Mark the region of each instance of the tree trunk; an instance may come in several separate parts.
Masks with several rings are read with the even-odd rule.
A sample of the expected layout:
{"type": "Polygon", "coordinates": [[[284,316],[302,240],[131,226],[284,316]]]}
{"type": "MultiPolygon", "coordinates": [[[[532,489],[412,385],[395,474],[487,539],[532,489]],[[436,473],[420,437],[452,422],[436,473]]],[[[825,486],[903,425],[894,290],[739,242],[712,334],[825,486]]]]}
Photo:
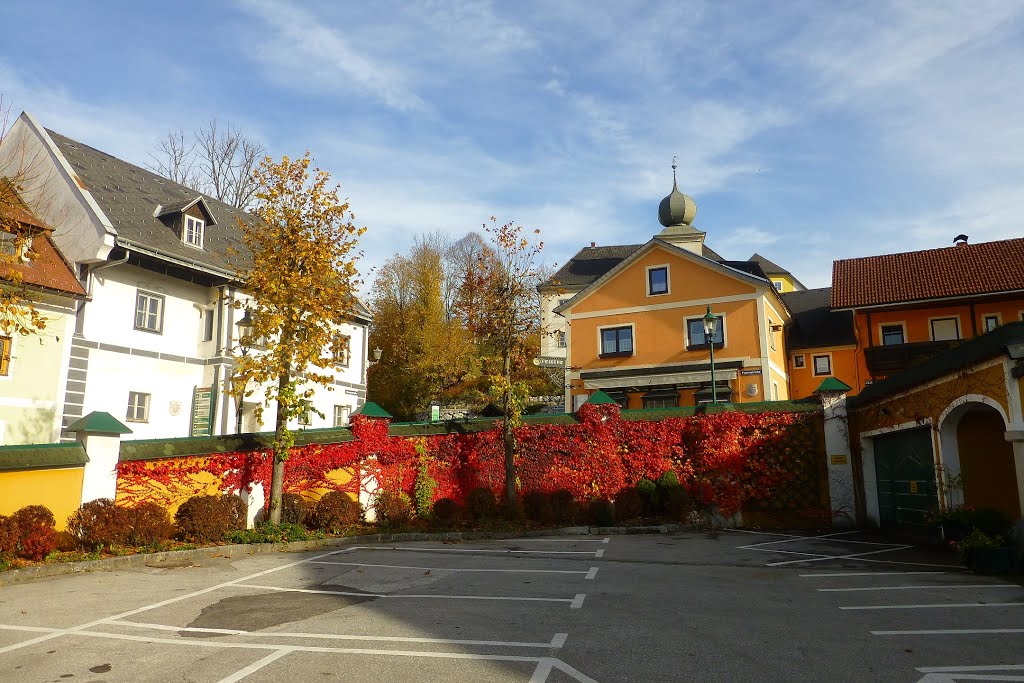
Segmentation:
{"type": "MultiPolygon", "coordinates": [[[[281,513],[284,475],[285,475],[285,463],[288,453],[282,446],[284,434],[287,428],[287,411],[283,410],[279,399],[276,410],[275,425],[275,435],[273,461],[271,481],[269,513],[269,523],[279,525],[281,521],[281,513]]],[[[278,394],[279,398],[285,391],[288,384],[289,377],[286,373],[279,376],[278,383],[278,394]]]]}
{"type": "Polygon", "coordinates": [[[516,445],[511,422],[512,418],[511,381],[511,360],[509,355],[505,354],[503,361],[503,368],[506,382],[502,408],[504,416],[502,435],[505,459],[505,498],[507,503],[514,503],[517,497],[515,464],[514,460],[516,445]]]}

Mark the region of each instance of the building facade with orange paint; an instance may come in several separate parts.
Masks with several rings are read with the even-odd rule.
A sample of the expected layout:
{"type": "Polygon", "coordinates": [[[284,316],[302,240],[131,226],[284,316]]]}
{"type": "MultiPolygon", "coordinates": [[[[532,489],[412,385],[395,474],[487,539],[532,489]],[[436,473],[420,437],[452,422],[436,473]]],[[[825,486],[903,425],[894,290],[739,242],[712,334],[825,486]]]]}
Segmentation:
{"type": "MultiPolygon", "coordinates": [[[[696,209],[693,200],[674,187],[659,209],[659,220],[665,228],[645,244],[616,249],[629,250],[610,263],[588,263],[602,270],[573,293],[558,292],[563,301],[550,309],[564,321],[567,365],[566,410],[574,410],[599,388],[629,409],[686,406],[710,401],[745,402],[788,399],[790,395],[783,330],[791,315],[778,290],[756,261],[725,261],[704,246],[705,233],[691,226],[696,209]],[[705,338],[703,320],[709,305],[718,322],[712,341],[705,338]],[[714,347],[714,382],[712,386],[711,343],[714,347]]],[[[554,290],[558,281],[587,258],[585,249],[546,285],[554,290]]]]}
{"type": "Polygon", "coordinates": [[[900,373],[930,358],[940,355],[968,339],[990,332],[1007,323],[1024,320],[1024,237],[969,245],[965,235],[952,247],[836,261],[833,268],[832,310],[852,314],[856,346],[853,377],[844,380],[858,391],[868,384],[900,373]]]}

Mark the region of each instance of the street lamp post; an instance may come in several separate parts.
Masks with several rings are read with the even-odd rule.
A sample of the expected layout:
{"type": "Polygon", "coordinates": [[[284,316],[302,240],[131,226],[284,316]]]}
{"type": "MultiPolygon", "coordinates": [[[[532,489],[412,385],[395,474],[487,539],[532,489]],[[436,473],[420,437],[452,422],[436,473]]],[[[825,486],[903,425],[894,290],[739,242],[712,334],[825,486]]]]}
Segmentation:
{"type": "Polygon", "coordinates": [[[710,303],[707,307],[706,315],[703,318],[705,337],[709,345],[710,354],[712,401],[713,405],[717,403],[717,387],[715,379],[714,348],[714,337],[717,325],[718,319],[712,312],[710,303]]]}
{"type": "MultiPolygon", "coordinates": [[[[242,354],[243,358],[247,356],[250,347],[253,322],[248,309],[247,308],[242,318],[235,323],[238,329],[238,344],[242,354]]],[[[240,434],[242,430],[243,407],[244,409],[243,401],[245,393],[245,385],[237,389],[238,393],[236,399],[236,433],[240,434]]]]}

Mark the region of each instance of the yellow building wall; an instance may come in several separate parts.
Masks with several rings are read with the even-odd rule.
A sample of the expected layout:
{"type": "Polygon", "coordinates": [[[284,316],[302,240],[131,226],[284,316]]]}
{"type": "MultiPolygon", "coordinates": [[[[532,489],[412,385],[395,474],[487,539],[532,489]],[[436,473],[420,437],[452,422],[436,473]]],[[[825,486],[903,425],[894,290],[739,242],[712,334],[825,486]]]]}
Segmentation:
{"type": "Polygon", "coordinates": [[[785,275],[770,275],[769,278],[773,283],[778,282],[782,282],[782,287],[777,291],[784,292],[789,292],[796,291],[797,289],[795,282],[791,276],[785,275]]]}
{"type": "Polygon", "coordinates": [[[15,336],[7,375],[0,377],[0,397],[17,400],[17,405],[0,406],[0,421],[4,426],[0,435],[0,444],[7,445],[49,443],[56,440],[56,407],[64,387],[60,380],[69,316],[62,313],[43,311],[47,327],[39,334],[26,337],[15,336]]]}
{"type": "MultiPolygon", "coordinates": [[[[128,505],[134,502],[151,500],[166,507],[172,519],[177,510],[188,498],[198,495],[219,495],[221,491],[221,479],[208,472],[198,472],[179,479],[175,477],[175,484],[170,487],[152,478],[140,483],[129,483],[126,477],[118,477],[115,498],[118,503],[128,505]]],[[[179,458],[151,460],[146,463],[146,468],[150,470],[158,468],[172,467],[186,459],[179,458]]],[[[190,467],[195,459],[188,458],[190,467]]],[[[203,464],[207,461],[202,459],[203,464]]]]}
{"type": "Polygon", "coordinates": [[[83,466],[62,468],[0,471],[0,515],[9,515],[26,505],[44,505],[54,514],[57,530],[64,530],[69,516],[80,507],[84,472],[83,466]]]}
{"type": "Polygon", "coordinates": [[[790,352],[787,365],[789,371],[791,396],[795,399],[810,397],[824,379],[830,376],[837,378],[853,388],[852,394],[862,388],[858,375],[857,354],[854,346],[794,350],[790,352]],[[813,355],[831,354],[831,375],[815,375],[813,371],[813,355]],[[794,357],[804,356],[804,368],[796,368],[794,357]]]}

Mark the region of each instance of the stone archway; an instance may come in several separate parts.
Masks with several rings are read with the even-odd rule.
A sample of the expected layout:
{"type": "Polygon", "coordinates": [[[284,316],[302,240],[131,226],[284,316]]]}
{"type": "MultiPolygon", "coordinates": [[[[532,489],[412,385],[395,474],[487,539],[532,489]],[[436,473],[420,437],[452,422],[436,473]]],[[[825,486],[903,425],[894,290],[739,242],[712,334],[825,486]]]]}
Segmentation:
{"type": "Polygon", "coordinates": [[[965,396],[955,402],[941,416],[939,426],[942,473],[947,497],[947,504],[997,508],[1014,520],[1021,516],[1021,494],[1018,489],[1013,447],[1005,438],[1007,424],[1003,408],[990,398],[982,396],[965,396]],[[962,486],[954,485],[958,477],[962,482],[962,486]]]}

